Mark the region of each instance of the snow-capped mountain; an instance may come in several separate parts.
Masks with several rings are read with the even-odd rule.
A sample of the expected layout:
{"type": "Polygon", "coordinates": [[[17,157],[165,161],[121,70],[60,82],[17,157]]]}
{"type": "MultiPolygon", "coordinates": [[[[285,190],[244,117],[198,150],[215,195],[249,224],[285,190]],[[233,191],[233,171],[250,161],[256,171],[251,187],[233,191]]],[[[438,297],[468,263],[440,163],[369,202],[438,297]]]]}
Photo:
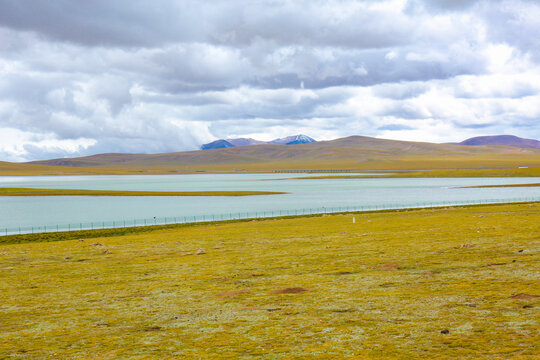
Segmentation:
{"type": "Polygon", "coordinates": [[[298,135],[290,136],[283,138],[275,139],[271,141],[266,142],[253,139],[249,138],[227,139],[221,139],[214,141],[210,143],[204,144],[201,147],[202,150],[213,149],[226,148],[230,147],[243,146],[263,144],[278,144],[285,145],[302,144],[316,142],[313,138],[305,135],[300,134],[298,135]]]}
{"type": "Polygon", "coordinates": [[[268,143],[277,144],[291,145],[294,144],[301,144],[315,142],[315,140],[310,137],[303,135],[299,134],[301,135],[296,135],[278,139],[273,140],[268,143]]]}

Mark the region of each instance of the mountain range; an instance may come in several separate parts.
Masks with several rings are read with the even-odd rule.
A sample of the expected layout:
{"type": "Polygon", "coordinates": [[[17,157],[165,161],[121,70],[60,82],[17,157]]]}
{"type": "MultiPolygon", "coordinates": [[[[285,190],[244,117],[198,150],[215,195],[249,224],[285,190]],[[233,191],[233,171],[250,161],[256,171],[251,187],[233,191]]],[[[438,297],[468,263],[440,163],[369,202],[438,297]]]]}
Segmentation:
{"type": "MultiPolygon", "coordinates": [[[[200,146],[202,150],[227,148],[232,147],[268,144],[279,144],[286,145],[303,144],[315,142],[317,141],[307,135],[294,135],[265,142],[249,138],[221,139],[200,146]]],[[[491,136],[481,136],[470,138],[458,143],[447,143],[449,144],[469,146],[482,146],[497,145],[524,148],[531,148],[540,149],[540,141],[532,139],[521,138],[513,135],[495,135],[491,136]]]]}
{"type": "Polygon", "coordinates": [[[275,139],[271,141],[266,142],[253,139],[249,138],[221,139],[202,145],[200,149],[204,150],[226,148],[240,146],[258,145],[265,144],[277,144],[286,145],[303,144],[315,142],[317,141],[308,136],[299,134],[301,135],[287,136],[289,137],[275,139]]]}
{"type": "Polygon", "coordinates": [[[190,173],[203,171],[217,172],[247,171],[252,172],[332,170],[356,171],[369,170],[459,169],[499,168],[518,167],[540,167],[540,149],[531,147],[519,147],[496,144],[477,146],[391,140],[360,136],[352,136],[335,140],[286,145],[271,143],[203,150],[155,154],[135,154],[111,153],[71,158],[62,158],[24,163],[12,163],[0,162],[0,175],[89,174],[159,174],[190,173]]]}

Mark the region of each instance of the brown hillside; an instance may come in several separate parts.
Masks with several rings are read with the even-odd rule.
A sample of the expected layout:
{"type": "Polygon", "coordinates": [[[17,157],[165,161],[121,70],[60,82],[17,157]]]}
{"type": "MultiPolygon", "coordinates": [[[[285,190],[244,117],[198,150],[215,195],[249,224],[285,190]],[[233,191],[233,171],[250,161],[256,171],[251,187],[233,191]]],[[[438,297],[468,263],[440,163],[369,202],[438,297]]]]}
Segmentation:
{"type": "Polygon", "coordinates": [[[359,136],[353,136],[345,138],[305,144],[291,145],[268,144],[217,149],[157,154],[127,154],[109,153],[76,158],[67,158],[38,161],[25,164],[10,164],[12,172],[18,167],[23,173],[37,166],[47,166],[39,170],[48,173],[53,172],[80,173],[181,173],[197,171],[265,171],[288,170],[341,169],[363,170],[368,169],[443,169],[466,168],[493,168],[525,166],[540,166],[540,149],[520,149],[516,153],[516,148],[501,146],[488,146],[476,147],[448,144],[439,144],[390,140],[359,136]]]}

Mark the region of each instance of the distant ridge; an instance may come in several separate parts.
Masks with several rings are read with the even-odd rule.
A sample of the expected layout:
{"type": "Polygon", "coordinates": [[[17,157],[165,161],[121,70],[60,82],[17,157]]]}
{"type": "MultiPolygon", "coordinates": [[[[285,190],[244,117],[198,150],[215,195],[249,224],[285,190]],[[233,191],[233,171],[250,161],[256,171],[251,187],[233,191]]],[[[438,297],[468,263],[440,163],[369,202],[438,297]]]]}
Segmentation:
{"type": "Polygon", "coordinates": [[[235,145],[228,141],[226,140],[221,139],[205,144],[204,143],[201,147],[202,150],[214,149],[225,148],[234,147],[235,145]]]}
{"type": "MultiPolygon", "coordinates": [[[[244,169],[291,169],[332,168],[336,169],[365,168],[375,169],[386,168],[433,168],[435,163],[443,164],[445,168],[451,166],[451,158],[459,158],[458,167],[464,167],[464,160],[468,167],[489,166],[488,158],[495,159],[493,164],[500,164],[500,154],[519,154],[519,160],[516,165],[534,165],[526,158],[540,159],[540,149],[528,148],[520,148],[514,151],[498,146],[465,146],[453,144],[440,144],[382,139],[360,136],[352,136],[345,138],[284,146],[280,144],[265,144],[246,146],[229,146],[225,148],[157,154],[99,154],[75,158],[62,158],[30,162],[34,164],[73,167],[148,169],[171,169],[176,171],[188,169],[230,169],[240,165],[244,169]]],[[[286,144],[303,139],[279,139],[286,144]]],[[[227,140],[221,140],[225,146],[232,143],[227,140]]]]}
{"type": "Polygon", "coordinates": [[[470,138],[458,143],[460,145],[472,146],[495,145],[500,145],[516,147],[525,148],[531,148],[540,149],[540,141],[532,139],[526,139],[511,135],[497,135],[493,136],[482,136],[470,138]]]}
{"type": "Polygon", "coordinates": [[[312,138],[308,136],[300,134],[300,135],[289,136],[284,138],[275,139],[271,141],[266,142],[253,139],[249,138],[225,139],[221,139],[202,145],[200,149],[204,150],[226,148],[232,147],[243,146],[257,145],[264,144],[273,144],[290,145],[311,143],[317,141],[312,138]]]}
{"type": "Polygon", "coordinates": [[[227,141],[233,145],[234,146],[246,146],[253,145],[264,144],[265,142],[257,140],[250,138],[238,138],[236,139],[228,139],[227,141]]]}
{"type": "MultiPolygon", "coordinates": [[[[20,175],[29,174],[49,174],[53,175],[72,174],[175,174],[201,172],[274,171],[308,171],[321,169],[328,170],[389,170],[446,169],[479,169],[513,167],[540,167],[540,149],[530,148],[520,148],[496,145],[472,146],[391,140],[360,136],[351,136],[346,138],[285,146],[278,144],[265,144],[246,146],[236,146],[214,149],[152,154],[124,154],[112,153],[70,158],[61,158],[18,164],[0,162],[0,174],[20,175]]],[[[303,139],[288,139],[285,143],[303,139]]]]}

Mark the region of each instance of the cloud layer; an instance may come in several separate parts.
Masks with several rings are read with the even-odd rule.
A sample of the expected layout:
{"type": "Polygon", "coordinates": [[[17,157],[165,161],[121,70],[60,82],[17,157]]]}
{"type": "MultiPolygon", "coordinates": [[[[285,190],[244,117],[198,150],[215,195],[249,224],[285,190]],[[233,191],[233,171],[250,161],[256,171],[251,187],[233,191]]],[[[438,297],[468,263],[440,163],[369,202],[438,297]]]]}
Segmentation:
{"type": "Polygon", "coordinates": [[[107,152],[164,152],[196,149],[202,143],[219,138],[243,136],[270,139],[302,132],[320,140],[357,134],[398,139],[440,142],[459,141],[471,136],[504,133],[540,139],[540,21],[540,6],[534,1],[456,1],[434,0],[348,1],[211,1],[94,1],[0,0],[0,160],[20,161],[107,152]]]}

